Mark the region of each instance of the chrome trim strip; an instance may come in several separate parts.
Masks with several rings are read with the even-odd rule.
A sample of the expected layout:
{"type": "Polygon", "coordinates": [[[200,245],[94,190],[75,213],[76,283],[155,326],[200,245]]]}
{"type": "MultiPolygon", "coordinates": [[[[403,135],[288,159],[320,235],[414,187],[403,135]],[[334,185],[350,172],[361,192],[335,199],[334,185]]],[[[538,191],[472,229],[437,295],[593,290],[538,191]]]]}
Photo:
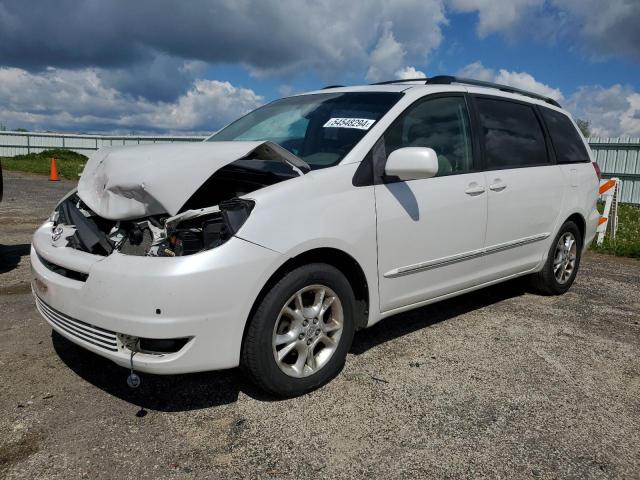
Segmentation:
{"type": "Polygon", "coordinates": [[[495,253],[517,247],[522,246],[539,241],[543,240],[549,237],[551,233],[543,233],[508,242],[484,248],[485,254],[490,254],[495,253]]]}
{"type": "Polygon", "coordinates": [[[479,257],[483,255],[483,249],[473,251],[429,261],[402,267],[392,270],[384,274],[384,277],[391,278],[411,274],[444,266],[479,257]]]}
{"type": "Polygon", "coordinates": [[[57,327],[73,337],[106,350],[117,352],[118,350],[117,338],[115,333],[85,323],[67,316],[51,307],[36,295],[34,294],[37,308],[44,318],[53,326],[57,327]],[[106,335],[90,331],[87,327],[91,327],[110,333],[108,339],[106,335]]]}
{"type": "Polygon", "coordinates": [[[117,345],[104,344],[90,337],[86,337],[77,333],[72,327],[66,326],[56,320],[52,317],[46,317],[50,324],[56,326],[75,338],[82,340],[93,345],[110,351],[118,352],[117,345]]]}
{"type": "Polygon", "coordinates": [[[103,336],[97,333],[91,332],[83,328],[82,326],[63,317],[50,310],[48,306],[42,301],[41,305],[50,320],[59,324],[73,331],[76,336],[81,336],[90,338],[95,341],[107,344],[111,346],[117,346],[117,340],[115,335],[109,337],[103,336]]]}
{"type": "Polygon", "coordinates": [[[491,254],[543,240],[549,237],[551,233],[543,233],[508,242],[481,249],[454,255],[416,264],[401,267],[391,270],[383,275],[386,278],[393,278],[449,265],[491,254]]]}

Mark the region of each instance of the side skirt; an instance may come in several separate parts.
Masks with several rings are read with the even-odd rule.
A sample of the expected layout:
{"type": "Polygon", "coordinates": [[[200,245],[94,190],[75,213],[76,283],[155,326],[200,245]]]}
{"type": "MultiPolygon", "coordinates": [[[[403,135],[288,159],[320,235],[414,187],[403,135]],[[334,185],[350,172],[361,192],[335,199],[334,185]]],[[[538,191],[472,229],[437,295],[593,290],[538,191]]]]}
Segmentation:
{"type": "Polygon", "coordinates": [[[480,284],[469,287],[465,289],[454,292],[436,297],[423,301],[396,308],[380,313],[379,317],[367,325],[368,328],[381,320],[390,316],[431,304],[450,298],[454,297],[500,283],[535,272],[537,267],[521,272],[480,284]]]}

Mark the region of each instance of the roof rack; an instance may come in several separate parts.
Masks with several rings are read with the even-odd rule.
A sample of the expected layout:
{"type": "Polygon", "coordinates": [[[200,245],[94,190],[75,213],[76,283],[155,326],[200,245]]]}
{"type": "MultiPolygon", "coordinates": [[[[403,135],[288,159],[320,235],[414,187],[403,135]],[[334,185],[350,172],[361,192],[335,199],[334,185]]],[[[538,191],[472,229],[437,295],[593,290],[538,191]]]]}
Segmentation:
{"type": "Polygon", "coordinates": [[[425,77],[409,79],[395,80],[380,82],[371,85],[386,85],[400,83],[406,83],[420,81],[430,85],[437,84],[446,85],[454,83],[464,84],[477,86],[497,89],[505,92],[518,94],[541,100],[558,107],[561,107],[557,101],[549,97],[525,90],[491,82],[458,77],[446,75],[442,75],[429,78],[425,77]]]}
{"type": "MultiPolygon", "coordinates": [[[[410,82],[423,81],[426,85],[430,80],[430,79],[426,77],[419,77],[421,78],[404,79],[392,80],[373,83],[370,85],[385,85],[410,82]]],[[[434,78],[439,78],[437,77],[431,77],[434,78]]]]}

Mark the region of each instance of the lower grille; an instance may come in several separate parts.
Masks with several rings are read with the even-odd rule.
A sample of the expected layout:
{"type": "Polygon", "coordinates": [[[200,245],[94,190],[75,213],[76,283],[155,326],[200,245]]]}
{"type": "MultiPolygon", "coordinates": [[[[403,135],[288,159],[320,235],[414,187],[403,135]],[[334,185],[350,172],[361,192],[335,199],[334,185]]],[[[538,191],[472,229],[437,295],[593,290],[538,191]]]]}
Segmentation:
{"type": "Polygon", "coordinates": [[[64,268],[60,266],[48,261],[42,257],[38,253],[38,258],[43,265],[50,270],[62,276],[78,281],[86,282],[88,278],[88,274],[83,273],[64,268]]]}
{"type": "Polygon", "coordinates": [[[58,311],[44,302],[37,295],[35,296],[37,308],[49,323],[59,328],[68,334],[78,339],[103,349],[114,352],[118,351],[118,346],[116,333],[78,320],[68,316],[58,311]]]}

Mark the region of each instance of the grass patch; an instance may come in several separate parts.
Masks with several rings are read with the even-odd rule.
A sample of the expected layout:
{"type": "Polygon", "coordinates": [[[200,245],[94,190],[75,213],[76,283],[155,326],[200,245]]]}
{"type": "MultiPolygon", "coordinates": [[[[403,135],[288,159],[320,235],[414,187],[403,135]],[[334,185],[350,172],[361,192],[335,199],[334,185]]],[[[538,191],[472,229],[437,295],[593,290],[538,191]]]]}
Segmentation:
{"type": "Polygon", "coordinates": [[[50,174],[50,159],[55,158],[58,172],[61,177],[74,180],[78,180],[78,174],[81,173],[87,160],[87,156],[64,149],[53,149],[51,150],[46,150],[40,153],[35,153],[10,157],[2,157],[0,160],[3,169],[46,175],[50,174]]]}
{"type": "MultiPolygon", "coordinates": [[[[618,206],[618,227],[615,241],[611,239],[610,232],[607,233],[601,246],[596,246],[596,239],[592,244],[591,249],[598,252],[627,257],[640,258],[640,207],[627,204],[618,206]]],[[[599,210],[602,212],[603,205],[599,205],[599,210]]]]}

